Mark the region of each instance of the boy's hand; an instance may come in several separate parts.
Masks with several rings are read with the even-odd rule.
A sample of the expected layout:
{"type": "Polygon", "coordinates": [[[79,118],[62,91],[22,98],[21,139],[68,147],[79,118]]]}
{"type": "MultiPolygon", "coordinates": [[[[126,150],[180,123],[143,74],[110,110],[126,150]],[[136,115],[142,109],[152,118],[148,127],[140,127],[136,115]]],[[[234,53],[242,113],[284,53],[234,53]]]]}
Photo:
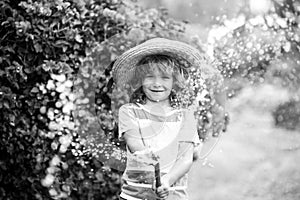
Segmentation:
{"type": "Polygon", "coordinates": [[[164,200],[168,198],[170,185],[169,183],[169,179],[168,175],[164,175],[163,177],[162,175],[161,182],[162,185],[157,188],[156,189],[156,193],[159,198],[164,200]]]}
{"type": "Polygon", "coordinates": [[[163,199],[164,200],[168,198],[169,192],[169,188],[162,185],[163,186],[161,186],[156,189],[156,193],[159,198],[159,199],[163,199]]]}

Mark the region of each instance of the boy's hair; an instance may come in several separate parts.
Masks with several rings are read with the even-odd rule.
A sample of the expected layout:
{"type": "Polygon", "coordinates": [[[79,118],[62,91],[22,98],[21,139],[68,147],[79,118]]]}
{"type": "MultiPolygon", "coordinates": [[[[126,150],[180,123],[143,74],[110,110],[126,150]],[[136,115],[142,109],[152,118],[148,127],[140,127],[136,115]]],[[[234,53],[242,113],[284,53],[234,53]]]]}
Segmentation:
{"type": "Polygon", "coordinates": [[[146,97],[143,91],[142,86],[142,82],[147,74],[152,73],[157,69],[163,74],[168,74],[166,75],[172,74],[173,78],[173,87],[170,96],[170,102],[172,107],[176,107],[179,102],[176,96],[176,92],[181,91],[185,86],[186,81],[188,74],[186,70],[180,67],[179,61],[170,56],[157,54],[159,55],[150,55],[143,58],[137,65],[134,76],[132,80],[132,85],[135,90],[130,98],[130,102],[135,103],[139,103],[143,104],[146,103],[146,97]]]}

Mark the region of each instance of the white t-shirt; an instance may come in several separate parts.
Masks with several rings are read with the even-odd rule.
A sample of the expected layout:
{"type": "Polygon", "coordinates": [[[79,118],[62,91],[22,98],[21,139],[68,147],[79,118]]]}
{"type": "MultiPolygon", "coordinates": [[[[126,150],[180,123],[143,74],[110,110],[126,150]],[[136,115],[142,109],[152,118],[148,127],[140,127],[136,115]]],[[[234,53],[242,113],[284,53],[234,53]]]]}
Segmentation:
{"type": "MultiPolygon", "coordinates": [[[[130,135],[130,137],[137,137],[144,141],[144,144],[151,149],[154,154],[158,156],[158,161],[160,165],[161,174],[168,173],[178,158],[178,149],[181,142],[190,142],[197,146],[200,142],[197,133],[197,123],[195,118],[193,109],[174,109],[167,112],[163,112],[163,109],[150,109],[143,105],[139,104],[124,104],[119,111],[119,138],[134,128],[136,135],[130,135]]],[[[127,150],[127,159],[126,168],[123,177],[124,182],[122,186],[122,190],[121,197],[129,200],[144,199],[156,199],[155,194],[151,188],[154,180],[154,168],[153,163],[157,162],[153,158],[151,153],[145,153],[136,155],[127,150]]],[[[169,199],[187,199],[186,186],[187,188],[187,175],[178,180],[173,186],[174,190],[170,195],[169,199]]]]}

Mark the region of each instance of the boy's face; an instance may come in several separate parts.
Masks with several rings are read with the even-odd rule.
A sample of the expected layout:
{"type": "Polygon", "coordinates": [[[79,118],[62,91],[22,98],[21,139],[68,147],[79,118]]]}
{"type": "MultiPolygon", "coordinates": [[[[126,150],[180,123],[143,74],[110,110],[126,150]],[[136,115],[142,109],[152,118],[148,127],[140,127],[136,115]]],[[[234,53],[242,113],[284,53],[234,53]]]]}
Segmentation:
{"type": "Polygon", "coordinates": [[[152,101],[161,102],[165,102],[169,101],[169,96],[171,92],[173,84],[173,79],[172,72],[168,70],[167,72],[162,72],[157,68],[151,72],[150,72],[146,74],[144,79],[142,83],[143,85],[143,90],[147,98],[152,101]]]}

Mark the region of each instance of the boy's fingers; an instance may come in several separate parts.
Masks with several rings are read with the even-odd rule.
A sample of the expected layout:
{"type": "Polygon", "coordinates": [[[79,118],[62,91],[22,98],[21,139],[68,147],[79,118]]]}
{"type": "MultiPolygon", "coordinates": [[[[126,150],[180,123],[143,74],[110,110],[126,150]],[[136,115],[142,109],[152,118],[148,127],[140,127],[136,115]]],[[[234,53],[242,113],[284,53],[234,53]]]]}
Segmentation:
{"type": "Polygon", "coordinates": [[[164,199],[168,198],[169,194],[168,193],[166,194],[157,194],[158,198],[160,199],[164,199]]]}
{"type": "Polygon", "coordinates": [[[162,198],[168,197],[169,193],[169,192],[168,188],[164,187],[161,187],[157,188],[156,192],[159,197],[162,198]]]}

